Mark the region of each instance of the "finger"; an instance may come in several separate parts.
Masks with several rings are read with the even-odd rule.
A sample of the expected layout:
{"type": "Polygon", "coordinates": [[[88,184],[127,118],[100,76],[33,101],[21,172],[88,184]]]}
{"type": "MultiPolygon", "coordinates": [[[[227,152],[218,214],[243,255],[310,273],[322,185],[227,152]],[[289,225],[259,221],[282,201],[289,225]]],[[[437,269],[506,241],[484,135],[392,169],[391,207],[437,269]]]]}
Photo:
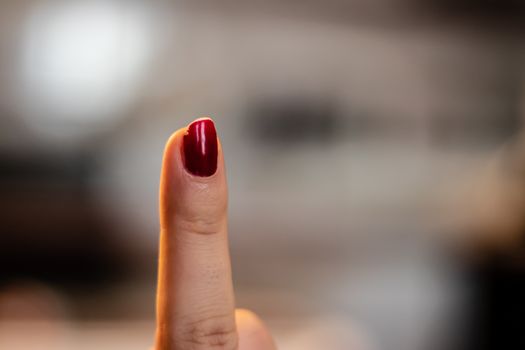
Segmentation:
{"type": "Polygon", "coordinates": [[[189,349],[236,349],[238,343],[234,314],[234,298],[227,238],[227,188],[222,154],[213,122],[209,119],[199,119],[188,126],[175,132],[167,143],[163,160],[160,187],[160,219],[161,231],[160,236],[157,302],[157,327],[156,342],[158,350],[189,349]]]}
{"type": "Polygon", "coordinates": [[[270,333],[260,318],[251,311],[243,309],[237,309],[235,313],[238,333],[239,335],[239,350],[275,350],[276,347],[270,333]]]}

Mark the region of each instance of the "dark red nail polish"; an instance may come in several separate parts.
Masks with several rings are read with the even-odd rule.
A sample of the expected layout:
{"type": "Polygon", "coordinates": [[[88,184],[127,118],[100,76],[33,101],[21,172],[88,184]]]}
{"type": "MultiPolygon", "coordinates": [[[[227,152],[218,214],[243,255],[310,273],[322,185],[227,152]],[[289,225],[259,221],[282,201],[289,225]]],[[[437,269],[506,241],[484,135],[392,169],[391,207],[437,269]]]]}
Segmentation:
{"type": "Polygon", "coordinates": [[[217,166],[218,147],[216,130],[212,119],[199,119],[193,122],[189,125],[187,133],[184,135],[183,142],[184,162],[187,170],[194,175],[205,177],[211,176],[216,172],[217,166]]]}

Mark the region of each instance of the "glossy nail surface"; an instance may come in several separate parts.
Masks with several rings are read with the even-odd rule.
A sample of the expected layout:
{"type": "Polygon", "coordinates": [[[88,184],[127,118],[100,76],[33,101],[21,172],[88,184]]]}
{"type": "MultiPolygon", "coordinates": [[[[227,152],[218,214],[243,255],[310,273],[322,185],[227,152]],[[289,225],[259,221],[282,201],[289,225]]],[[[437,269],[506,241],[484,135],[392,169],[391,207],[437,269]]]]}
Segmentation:
{"type": "Polygon", "coordinates": [[[217,166],[218,147],[216,130],[213,121],[210,119],[207,118],[203,119],[199,119],[193,122],[188,126],[188,130],[184,137],[183,142],[184,162],[187,170],[194,175],[205,177],[211,176],[216,172],[217,166]]]}

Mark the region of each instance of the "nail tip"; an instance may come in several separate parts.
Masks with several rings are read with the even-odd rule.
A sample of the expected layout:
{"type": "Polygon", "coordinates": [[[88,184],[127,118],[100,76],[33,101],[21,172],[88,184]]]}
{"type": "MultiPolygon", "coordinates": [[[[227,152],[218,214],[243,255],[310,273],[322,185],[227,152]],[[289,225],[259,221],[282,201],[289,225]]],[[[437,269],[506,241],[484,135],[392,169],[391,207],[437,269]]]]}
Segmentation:
{"type": "Polygon", "coordinates": [[[192,121],[188,126],[189,127],[199,124],[203,123],[208,124],[210,124],[214,126],[215,124],[212,118],[210,117],[201,117],[192,121]]]}

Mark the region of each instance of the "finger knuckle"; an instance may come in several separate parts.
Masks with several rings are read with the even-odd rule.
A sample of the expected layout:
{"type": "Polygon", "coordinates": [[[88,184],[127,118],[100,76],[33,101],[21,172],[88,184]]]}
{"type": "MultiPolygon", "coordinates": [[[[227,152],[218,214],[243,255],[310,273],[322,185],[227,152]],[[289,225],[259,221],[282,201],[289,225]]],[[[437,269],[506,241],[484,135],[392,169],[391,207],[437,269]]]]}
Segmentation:
{"type": "Polygon", "coordinates": [[[182,231],[187,232],[205,235],[211,235],[220,232],[222,227],[222,222],[217,220],[211,220],[205,217],[197,216],[193,216],[186,219],[182,219],[178,221],[178,229],[182,231]]]}
{"type": "Polygon", "coordinates": [[[190,323],[189,322],[182,335],[182,340],[188,350],[202,350],[206,349],[215,350],[236,350],[238,345],[238,339],[235,325],[230,316],[217,316],[215,317],[207,317],[190,323]]]}

